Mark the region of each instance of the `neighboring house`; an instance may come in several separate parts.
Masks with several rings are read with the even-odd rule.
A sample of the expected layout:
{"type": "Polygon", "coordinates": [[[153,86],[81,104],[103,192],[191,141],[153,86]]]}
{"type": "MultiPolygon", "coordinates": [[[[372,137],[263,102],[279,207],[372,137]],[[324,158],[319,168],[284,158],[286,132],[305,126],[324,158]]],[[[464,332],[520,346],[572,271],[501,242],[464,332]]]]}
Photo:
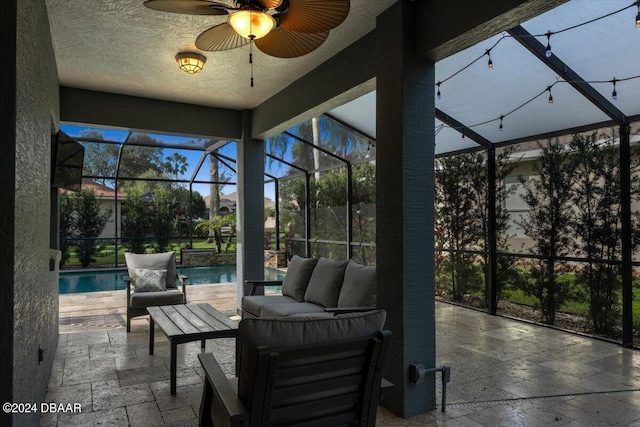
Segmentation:
{"type": "MultiPolygon", "coordinates": [[[[118,193],[118,200],[116,206],[115,194],[116,196],[115,190],[103,184],[94,181],[88,178],[82,178],[81,190],[92,190],[95,192],[96,198],[101,201],[101,212],[111,210],[111,214],[102,233],[100,234],[99,238],[115,238],[116,226],[115,219],[117,211],[118,223],[117,230],[120,237],[121,231],[120,222],[122,201],[127,195],[121,192],[118,193]]],[[[66,190],[61,191],[63,192],[70,193],[66,190]]]]}
{"type": "MultiPolygon", "coordinates": [[[[221,194],[220,199],[220,213],[223,214],[232,213],[236,212],[237,194],[236,192],[226,194],[221,194]]],[[[264,198],[264,205],[265,209],[268,208],[275,209],[275,202],[268,198],[264,198]]],[[[209,211],[210,207],[210,195],[206,195],[204,199],[206,207],[206,212],[205,216],[208,218],[209,211]]]]}

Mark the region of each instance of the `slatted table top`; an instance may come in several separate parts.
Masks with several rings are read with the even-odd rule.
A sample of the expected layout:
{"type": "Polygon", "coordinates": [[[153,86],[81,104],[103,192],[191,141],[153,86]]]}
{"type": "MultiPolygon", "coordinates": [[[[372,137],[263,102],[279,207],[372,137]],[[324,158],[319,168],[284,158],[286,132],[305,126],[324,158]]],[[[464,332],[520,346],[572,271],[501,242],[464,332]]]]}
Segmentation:
{"type": "Polygon", "coordinates": [[[200,338],[229,337],[233,337],[237,336],[237,332],[238,324],[230,319],[207,303],[202,303],[198,304],[184,304],[152,307],[146,308],[150,315],[170,340],[177,338],[182,339],[191,339],[196,340],[200,338]]]}

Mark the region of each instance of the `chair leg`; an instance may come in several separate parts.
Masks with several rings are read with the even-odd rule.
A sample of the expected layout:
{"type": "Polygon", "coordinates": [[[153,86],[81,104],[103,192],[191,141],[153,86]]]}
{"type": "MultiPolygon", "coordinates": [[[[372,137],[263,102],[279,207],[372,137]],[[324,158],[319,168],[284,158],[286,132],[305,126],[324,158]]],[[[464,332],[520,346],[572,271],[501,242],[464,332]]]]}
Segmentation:
{"type": "Polygon", "coordinates": [[[128,333],[130,332],[131,328],[131,319],[128,314],[127,316],[126,329],[128,333]]]}

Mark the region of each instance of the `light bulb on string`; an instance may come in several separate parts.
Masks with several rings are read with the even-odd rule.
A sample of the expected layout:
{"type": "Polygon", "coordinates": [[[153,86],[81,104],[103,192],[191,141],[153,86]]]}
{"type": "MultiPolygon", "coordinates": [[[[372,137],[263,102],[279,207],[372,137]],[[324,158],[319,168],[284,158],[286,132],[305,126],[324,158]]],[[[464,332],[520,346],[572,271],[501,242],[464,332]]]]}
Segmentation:
{"type": "Polygon", "coordinates": [[[503,132],[503,120],[504,116],[501,115],[500,117],[500,121],[499,130],[501,132],[503,132]]]}
{"type": "Polygon", "coordinates": [[[466,137],[465,135],[465,131],[463,127],[461,134],[461,140],[464,141],[465,141],[466,137]]]}
{"type": "Polygon", "coordinates": [[[638,1],[637,4],[638,8],[638,12],[636,16],[636,20],[635,25],[637,29],[640,29],[640,1],[638,1]]]}
{"type": "Polygon", "coordinates": [[[613,84],[612,99],[614,102],[617,101],[618,98],[616,89],[616,85],[617,79],[614,78],[612,81],[613,84]]]}
{"type": "Polygon", "coordinates": [[[488,68],[490,71],[493,70],[493,63],[491,59],[490,53],[490,49],[486,51],[486,55],[488,56],[488,68]]]}
{"type": "Polygon", "coordinates": [[[552,52],[550,42],[550,38],[552,33],[550,31],[547,33],[546,34],[548,42],[546,48],[545,56],[548,58],[549,58],[552,56],[552,52]]]}
{"type": "Polygon", "coordinates": [[[441,95],[440,88],[441,82],[439,82],[435,85],[437,85],[437,99],[439,100],[441,99],[441,95]]]}
{"type": "Polygon", "coordinates": [[[554,101],[553,98],[551,91],[551,87],[550,85],[547,89],[547,90],[549,93],[548,102],[549,104],[553,104],[554,101]]]}

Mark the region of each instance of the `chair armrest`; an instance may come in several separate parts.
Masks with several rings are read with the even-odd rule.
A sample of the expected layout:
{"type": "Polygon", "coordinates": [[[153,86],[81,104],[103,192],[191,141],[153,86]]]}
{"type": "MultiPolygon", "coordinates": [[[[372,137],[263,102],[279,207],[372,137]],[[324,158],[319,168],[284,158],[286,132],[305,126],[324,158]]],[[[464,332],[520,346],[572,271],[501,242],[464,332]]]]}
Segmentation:
{"type": "Polygon", "coordinates": [[[131,286],[133,281],[133,278],[129,276],[124,276],[124,279],[126,283],[127,304],[127,307],[129,307],[130,303],[131,290],[131,286]]]}
{"type": "Polygon", "coordinates": [[[376,310],[376,307],[340,307],[338,308],[325,308],[324,311],[328,313],[333,313],[334,315],[364,312],[376,310]]]}
{"type": "MultiPolygon", "coordinates": [[[[250,418],[250,414],[242,402],[238,397],[236,392],[231,385],[229,380],[224,373],[217,362],[212,353],[199,353],[198,357],[206,375],[206,380],[213,389],[210,413],[225,416],[226,420],[219,420],[221,425],[234,425],[242,423],[250,418]]],[[[214,425],[217,425],[216,420],[212,420],[214,425]]]]}
{"type": "Polygon", "coordinates": [[[179,282],[180,281],[183,294],[184,294],[184,299],[185,305],[187,302],[186,283],[186,282],[188,278],[187,276],[180,274],[178,274],[177,278],[179,282]]]}
{"type": "Polygon", "coordinates": [[[255,295],[258,288],[259,288],[267,286],[281,286],[283,282],[278,280],[245,280],[245,284],[249,284],[253,285],[251,290],[250,295],[255,295]]]}

